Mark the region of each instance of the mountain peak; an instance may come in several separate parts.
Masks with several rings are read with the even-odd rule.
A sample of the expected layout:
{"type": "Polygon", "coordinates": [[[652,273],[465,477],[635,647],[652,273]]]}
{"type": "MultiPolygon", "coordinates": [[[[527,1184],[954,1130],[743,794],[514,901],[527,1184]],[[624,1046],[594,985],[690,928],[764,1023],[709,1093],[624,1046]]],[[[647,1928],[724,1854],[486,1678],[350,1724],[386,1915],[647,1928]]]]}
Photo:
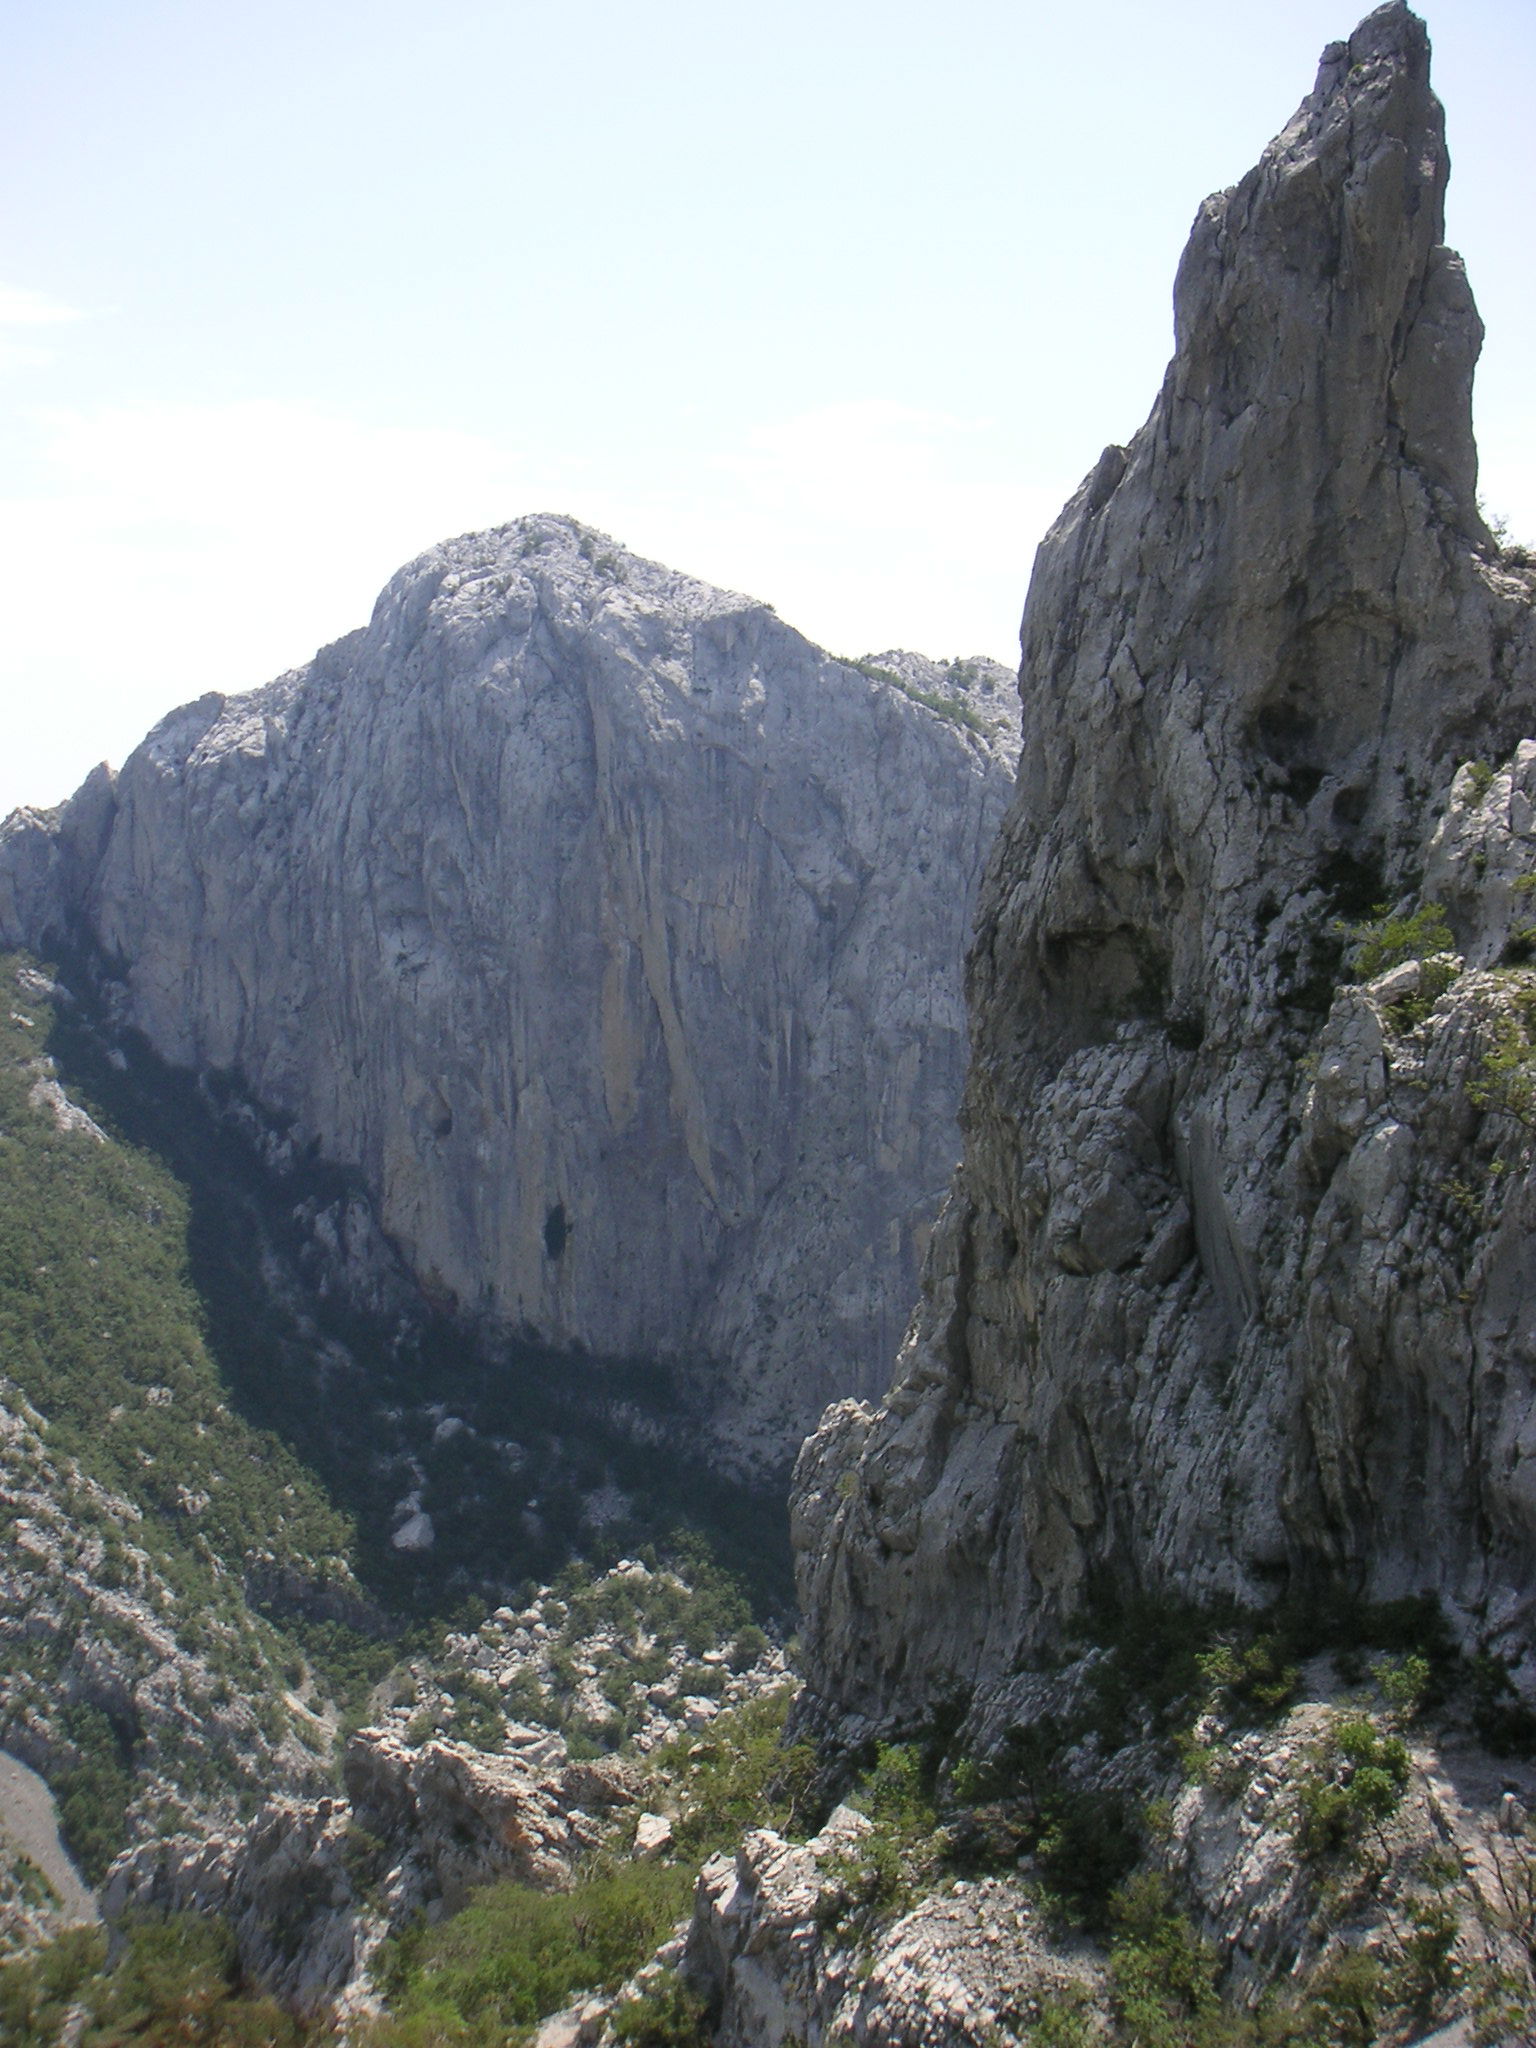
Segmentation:
{"type": "Polygon", "coordinates": [[[1149,418],[1127,448],[1109,448],[1041,544],[1023,621],[1025,740],[1017,791],[983,884],[968,982],[973,1056],[961,1118],[967,1144],[887,1404],[834,1409],[802,1455],[795,1508],[811,1686],[842,1711],[901,1717],[964,1683],[982,1699],[1101,1596],[1265,1601],[1327,1587],[1379,1599],[1432,1590],[1468,1643],[1498,1614],[1498,1653],[1524,1659],[1536,1641],[1536,1532],[1519,1478],[1486,1450],[1517,1432],[1536,1385],[1505,1303],[1536,1291],[1528,1227],[1530,1142],[1482,1120],[1485,1035],[1519,993],[1474,969],[1506,958],[1536,762],[1532,577],[1494,550],[1477,514],[1469,388],[1482,332],[1459,260],[1439,244],[1447,157],[1422,23],[1390,5],[1325,53],[1315,89],[1246,179],[1203,204],[1178,273],[1177,349],[1149,418]],[[1444,1236],[1445,1189],[1496,1185],[1467,1247],[1444,1236]],[[1514,1143],[1521,1172],[1488,1181],[1489,1148],[1514,1143]],[[1421,934],[1383,950],[1368,933],[1421,934]]]}

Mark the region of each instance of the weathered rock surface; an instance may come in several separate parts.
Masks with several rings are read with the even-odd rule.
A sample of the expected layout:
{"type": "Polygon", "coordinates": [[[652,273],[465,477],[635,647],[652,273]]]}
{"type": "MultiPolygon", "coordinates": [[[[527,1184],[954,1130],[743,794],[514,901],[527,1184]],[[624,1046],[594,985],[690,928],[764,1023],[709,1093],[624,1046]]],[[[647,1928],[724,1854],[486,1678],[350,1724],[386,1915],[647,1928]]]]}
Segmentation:
{"type": "MultiPolygon", "coordinates": [[[[1156,1742],[1106,1758],[1085,1742],[1054,1778],[1057,1791],[1074,1781],[1158,1799],[1161,1819],[1145,1865],[1187,1907],[1189,1931],[1237,2015],[1267,1998],[1296,2020],[1308,2005],[1324,2040],[1330,1976],[1348,1958],[1374,1970],[1372,2041],[1416,2042],[1453,2014],[1485,2041],[1528,2040],[1535,1847],[1524,1812],[1533,1794],[1529,1767],[1500,1766],[1448,1725],[1416,1727],[1402,1747],[1402,1786],[1392,1810],[1326,1854],[1306,1842],[1304,1811],[1320,1787],[1351,1779],[1337,1739],[1345,1727],[1398,1741],[1369,1691],[1344,1691],[1324,1658],[1309,1675],[1302,1700],[1271,1726],[1230,1726],[1218,1712],[1201,1716],[1189,1738],[1196,1775],[1180,1779],[1156,1742]]],[[[930,1868],[915,1900],[861,1909],[882,1823],[840,1806],[817,1837],[795,1844],[764,1828],[703,1867],[680,1969],[707,2004],[720,2048],[769,2048],[778,2041],[853,2042],[864,2048],[963,2048],[1033,2040],[1042,2018],[1069,2039],[1108,2044],[1141,2038],[1125,2005],[1124,1948],[1068,1931],[1044,1903],[1036,1859],[974,1879],[930,1868]]],[[[1053,1709],[1068,1702],[1082,1669],[1044,1685],[1053,1709]]],[[[1179,1998],[1166,1954],[1161,1991],[1179,1998]]]]}
{"type": "Polygon", "coordinates": [[[142,1911],[220,1914],[237,1936],[243,1968],[269,1992],[311,2010],[333,2003],[366,2006],[365,1962],[384,1935],[424,1912],[436,1917],[465,1903],[470,1888],[506,1878],[548,1889],[568,1887],[577,1862],[601,1839],[610,1810],[631,1803],[630,1771],[615,1758],[539,1770],[515,1756],[489,1755],[449,1741],[411,1748],[379,1730],[363,1730],[349,1741],[343,1764],[347,1798],[274,1798],[243,1828],[149,1842],[117,1859],[102,1891],[103,1912],[110,1922],[142,1911]]]}
{"type": "Polygon", "coordinates": [[[381,1221],[434,1301],[551,1342],[723,1371],[729,1436],[744,1458],[782,1460],[828,1397],[881,1384],[910,1306],[932,1217],[958,1149],[953,1120],[965,1057],[959,982],[974,883],[1005,803],[1017,746],[1013,681],[997,665],[887,656],[860,669],[826,657],[760,605],[643,562],[565,519],[535,518],[437,547],[394,578],[367,627],[251,697],[206,696],[162,721],[114,781],[98,772],[59,814],[15,813],[0,836],[0,936],[33,945],[82,936],[122,973],[125,1017],[170,1061],[233,1073],[304,1142],[361,1171],[381,1221]]]}
{"type": "Polygon", "coordinates": [[[758,2048],[786,2040],[856,2042],[860,2048],[956,2048],[1019,2037],[1046,2008],[1102,1990],[1102,1974],[1075,1944],[1075,1953],[1047,1940],[1037,1902],[1017,1877],[955,1883],[932,1893],[855,1944],[836,1928],[838,1905],[870,1822],[859,1813],[840,1806],[820,1834],[804,1844],[791,1844],[769,1829],[748,1834],[735,1857],[717,1855],[702,1870],[682,1968],[710,2005],[720,2048],[758,2048]]]}
{"type": "Polygon", "coordinates": [[[1392,4],[1324,54],[1315,89],[1248,178],[1201,208],[1175,287],[1177,349],[1151,417],[1128,448],[1109,448],[1040,547],[1023,626],[1026,743],[1015,798],[985,876],[968,978],[973,1053],[962,1114],[966,1153],[928,1258],[922,1303],[883,1406],[835,1406],[801,1456],[794,1503],[810,1685],[831,1712],[900,1721],[963,1685],[997,1686],[1107,1586],[1258,1602],[1327,1579],[1378,1599],[1427,1589],[1443,1597],[1461,1633],[1523,1658],[1532,1640],[1536,1521],[1531,1452],[1536,1383],[1529,1114],[1489,1099],[1484,1054],[1499,1042],[1527,1048],[1528,974],[1506,948],[1535,863],[1536,639],[1529,558],[1493,547],[1476,507],[1469,383],[1482,332],[1458,258],[1440,245],[1446,153],[1422,24],[1392,4]],[[1338,924],[1425,896],[1447,905],[1455,952],[1417,1006],[1407,961],[1354,988],[1338,924]]]}

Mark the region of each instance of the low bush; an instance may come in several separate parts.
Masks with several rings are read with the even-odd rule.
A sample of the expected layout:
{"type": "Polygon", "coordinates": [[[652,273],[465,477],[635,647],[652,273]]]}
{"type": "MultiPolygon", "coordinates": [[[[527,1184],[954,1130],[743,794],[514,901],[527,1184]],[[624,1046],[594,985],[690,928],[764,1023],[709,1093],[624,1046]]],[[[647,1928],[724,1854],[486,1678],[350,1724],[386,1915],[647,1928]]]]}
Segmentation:
{"type": "Polygon", "coordinates": [[[1284,1710],[1295,1697],[1299,1676],[1297,1664],[1288,1660],[1281,1637],[1265,1631],[1246,1643],[1225,1639],[1195,1658],[1198,1671],[1210,1694],[1212,1704],[1233,1721],[1269,1721],[1284,1710]]]}
{"type": "Polygon", "coordinates": [[[127,1843],[127,1809],[133,1792],[130,1752],[104,1711],[82,1702],[64,1709],[59,1718],[60,1730],[73,1747],[75,1760],[55,1770],[50,1778],[57,1801],[61,1833],[88,1884],[99,1884],[113,1859],[127,1843]]]}
{"type": "Polygon", "coordinates": [[[107,1950],[105,1933],[94,1929],[73,1929],[28,1957],[0,1963],[0,2039],[10,2048],[56,2048],[67,2015],[88,1981],[100,1971],[107,1950]]]}
{"type": "Polygon", "coordinates": [[[1100,1930],[1115,1917],[1114,1901],[1142,1853],[1142,1835],[1126,1799],[1116,1790],[1067,1789],[1054,1796],[1046,1805],[1034,1847],[1035,1857],[1051,1899],[1064,1909],[1068,1917],[1091,1930],[1100,1930]]]}
{"type": "Polygon", "coordinates": [[[1344,937],[1353,947],[1352,968],[1361,981],[1369,981],[1401,964],[1452,951],[1455,941],[1443,906],[1431,901],[1408,913],[1393,915],[1384,911],[1368,921],[1344,927],[1344,937]]]}
{"type": "Polygon", "coordinates": [[[1127,2037],[1141,2048],[1189,2048],[1210,2036],[1222,2006],[1216,1990],[1217,1964],[1214,1949],[1201,1939],[1176,1904],[1171,1884],[1163,1874],[1149,1871],[1129,1879],[1113,1896],[1109,1909],[1114,1931],[1110,1957],[1110,1974],[1116,2012],[1127,2037]]]}
{"type": "Polygon", "coordinates": [[[446,1683],[454,1701],[448,1731],[454,1739],[484,1751],[497,1751],[503,1746],[507,1724],[500,1693],[493,1683],[459,1670],[449,1674],[446,1683]]]}
{"type": "Polygon", "coordinates": [[[315,2048],[334,2037],[329,2023],[299,2018],[243,1981],[232,1931],[221,1919],[190,1913],[127,1922],[111,1968],[106,1967],[106,1936],[98,1929],[70,1931],[23,1961],[0,1965],[0,2038],[8,2048],[56,2048],[72,2008],[80,2016],[71,2037],[83,2048],[180,2048],[315,2048]]]}
{"type": "Polygon", "coordinates": [[[616,2039],[628,2048],[708,2048],[713,2039],[704,2002],[676,1972],[668,1972],[654,1985],[619,2006],[613,2014],[612,2027],[616,2039]]]}
{"type": "Polygon", "coordinates": [[[811,1744],[784,1745],[782,1738],[793,1690],[787,1686],[719,1715],[698,1739],[684,1737],[656,1752],[654,1794],[663,1798],[670,1783],[685,1787],[685,1811],[674,1829],[680,1851],[696,1859],[735,1842],[749,1827],[770,1826],[792,1834],[800,1831],[811,1817],[811,1798],[818,1762],[811,1744]]]}
{"type": "Polygon", "coordinates": [[[417,1926],[385,1942],[375,1966],[375,1979],[390,2002],[391,2016],[371,2037],[383,2048],[426,2040],[502,2040],[509,2030],[531,2026],[584,1991],[612,1991],[653,1951],[687,1907],[693,1888],[692,1870],[665,1864],[630,1863],[588,1878],[568,1893],[540,1892],[519,1884],[494,1885],[476,1893],[464,1910],[436,1926],[417,1926]]]}
{"type": "Polygon", "coordinates": [[[1311,1858],[1338,1856],[1354,1849],[1367,1828],[1378,1830],[1399,1806],[1412,1769],[1406,1747],[1398,1736],[1382,1734],[1367,1715],[1335,1716],[1315,1749],[1308,1769],[1298,1786],[1295,1836],[1300,1853],[1311,1858]]]}

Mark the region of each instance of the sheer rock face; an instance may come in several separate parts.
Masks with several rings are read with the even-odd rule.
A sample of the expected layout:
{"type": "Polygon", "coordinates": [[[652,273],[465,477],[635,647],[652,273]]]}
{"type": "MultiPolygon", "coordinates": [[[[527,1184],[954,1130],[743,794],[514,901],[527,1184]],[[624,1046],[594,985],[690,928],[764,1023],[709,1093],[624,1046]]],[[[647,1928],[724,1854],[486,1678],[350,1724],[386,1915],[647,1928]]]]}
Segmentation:
{"type": "Polygon", "coordinates": [[[1040,547],[1023,625],[1025,741],[1018,790],[985,876],[968,984],[973,1056],[962,1110],[965,1156],[929,1254],[922,1302],[883,1407],[836,1406],[801,1455],[793,1507],[812,1690],[832,1713],[899,1720],[958,1686],[999,1681],[1109,1588],[1258,1600],[1325,1577],[1377,1598],[1435,1590],[1464,1628],[1524,1655],[1536,1558],[1536,1324],[1527,1133],[1479,1104],[1481,1056],[1520,979],[1494,971],[1511,924],[1511,876],[1536,868],[1526,735],[1536,729],[1536,644],[1527,556],[1498,557],[1477,513],[1469,383],[1482,332],[1457,258],[1440,246],[1446,157],[1422,24],[1393,4],[1325,53],[1315,90],[1247,179],[1202,207],[1176,282],[1177,350],[1151,417],[1128,449],[1109,448],[1040,547]],[[1425,1024],[1412,1027],[1401,988],[1345,989],[1336,920],[1424,892],[1451,908],[1457,977],[1425,1024]],[[1463,772],[1440,819],[1458,762],[1510,762],[1501,776],[1463,772]]]}
{"type": "Polygon", "coordinates": [[[15,814],[0,839],[0,939],[37,945],[73,929],[121,966],[127,1018],[172,1062],[230,1072],[332,1159],[358,1167],[384,1226],[434,1300],[559,1345],[710,1366],[721,1379],[722,1430],[743,1458],[784,1459],[828,1397],[880,1385],[915,1292],[925,1238],[959,1148],[954,1123],[964,1059],[960,974],[975,880],[1007,799],[1018,742],[1014,680],[993,663],[851,669],[816,650],[764,607],[640,561],[565,519],[537,518],[437,547],[394,578],[367,627],[253,696],[203,698],[166,718],[111,782],[99,771],[60,815],[15,814]]]}

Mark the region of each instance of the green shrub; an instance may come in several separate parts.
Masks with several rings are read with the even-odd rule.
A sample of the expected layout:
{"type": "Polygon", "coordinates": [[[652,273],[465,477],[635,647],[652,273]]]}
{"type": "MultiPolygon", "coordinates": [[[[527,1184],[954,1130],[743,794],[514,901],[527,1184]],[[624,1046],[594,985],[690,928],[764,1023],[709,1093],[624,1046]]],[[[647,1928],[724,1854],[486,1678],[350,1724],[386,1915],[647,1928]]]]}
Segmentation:
{"type": "Polygon", "coordinates": [[[755,1624],[749,1624],[739,1630],[730,1645],[727,1660],[731,1671],[738,1673],[748,1671],[771,1647],[767,1634],[755,1624]]]}
{"type": "Polygon", "coordinates": [[[1378,1829],[1398,1809],[1412,1769],[1407,1750],[1399,1736],[1382,1734],[1367,1715],[1335,1716],[1314,1752],[1310,1767],[1298,1787],[1296,1841],[1303,1855],[1318,1859],[1350,1852],[1368,1827],[1378,1829]]]}
{"type": "Polygon", "coordinates": [[[446,1688],[454,1695],[448,1731],[454,1739],[485,1751],[499,1750],[503,1745],[506,1729],[506,1719],[499,1690],[486,1680],[460,1671],[449,1675],[446,1688]]]}
{"type": "Polygon", "coordinates": [[[60,1729],[75,1751],[75,1760],[53,1771],[52,1785],[57,1801],[61,1834],[89,1884],[99,1884],[112,1860],[127,1844],[127,1808],[134,1789],[127,1750],[106,1714],[93,1705],[81,1703],[65,1708],[59,1717],[60,1729]]]}
{"type": "Polygon", "coordinates": [[[1344,935],[1354,948],[1352,967],[1361,981],[1370,981],[1399,965],[1454,950],[1454,938],[1443,906],[1433,902],[1422,905],[1410,913],[1391,915],[1384,912],[1372,920],[1344,927],[1344,935]]]}
{"type": "Polygon", "coordinates": [[[782,1738],[793,1689],[788,1685],[717,1716],[699,1739],[680,1738],[657,1752],[653,1795],[662,1799],[669,1784],[682,1780],[686,1786],[686,1810],[674,1830],[680,1850],[696,1859],[736,1842],[749,1827],[770,1826],[794,1833],[806,1823],[817,1765],[814,1749],[808,1743],[784,1746],[782,1738]]]}
{"type": "Polygon", "coordinates": [[[1302,2017],[1312,2022],[1332,2048],[1372,2048],[1377,2041],[1383,1998],[1383,1974],[1379,1959],[1365,1950],[1349,1950],[1334,1958],[1313,1978],[1302,2017]]]}
{"type": "Polygon", "coordinates": [[[1124,1795],[1114,1790],[1092,1790],[1067,1787],[1052,1796],[1045,1805],[1033,1849],[1048,1892],[1074,1919],[1090,1929],[1102,1929],[1113,1916],[1113,1900],[1141,1855],[1142,1839],[1124,1795]]]}
{"type": "Polygon", "coordinates": [[[316,2048],[333,2037],[328,2023],[302,2021],[243,1983],[231,1929],[217,1918],[189,1913],[126,1922],[120,1948],[109,1971],[105,1966],[106,1940],[101,1930],[71,1930],[25,1961],[0,1966],[0,2038],[8,2048],[55,2048],[70,2007],[81,2009],[80,2048],[171,2048],[184,2043],[200,2048],[316,2048]]]}
{"type": "Polygon", "coordinates": [[[720,1699],[727,1688],[727,1675],[721,1666],[696,1663],[685,1667],[678,1674],[679,1693],[683,1695],[720,1699]]]}
{"type": "Polygon", "coordinates": [[[1486,1651],[1476,1652],[1469,1662],[1473,1726],[1479,1740],[1497,1756],[1536,1755],[1536,1713],[1520,1698],[1511,1680],[1509,1663],[1486,1651]]]}
{"type": "Polygon", "coordinates": [[[1245,1644],[1223,1638],[1211,1650],[1198,1654],[1195,1661],[1203,1682],[1211,1689],[1212,1702],[1232,1718],[1268,1721],[1286,1708],[1295,1696],[1299,1675],[1297,1666],[1286,1659],[1280,1639],[1272,1633],[1261,1633],[1245,1644]]]}
{"type": "Polygon", "coordinates": [[[993,1755],[983,1759],[963,1757],[953,1767],[950,1786],[957,1800],[968,1805],[990,1800],[1020,1804],[1026,1817],[1037,1817],[1059,1780],[1060,1755],[1071,1743],[1077,1731],[1065,1729],[1054,1716],[1045,1715],[1023,1726],[1009,1727],[993,1755]]]}
{"type": "Polygon", "coordinates": [[[1162,1873],[1146,1872],[1129,1879],[1115,1894],[1110,1906],[1114,1934],[1110,1956],[1110,1974],[1117,2015],[1128,2037],[1142,2048],[1185,2048],[1199,2037],[1200,2022],[1212,2019],[1219,2011],[1216,1955],[1177,1907],[1171,1885],[1162,1873]]]}
{"type": "MultiPolygon", "coordinates": [[[[529,2026],[568,2003],[579,1991],[612,1991],[651,1953],[685,1909],[693,1889],[693,1872],[675,1865],[630,1863],[579,1884],[569,1893],[548,1893],[511,1883],[481,1889],[460,1913],[434,1927],[417,1926],[385,1942],[374,1967],[405,2041],[412,2025],[446,2019],[461,2027],[509,2030],[529,2026]]],[[[393,2042],[397,2034],[385,2030],[381,2039],[393,2042]]]]}
{"type": "Polygon", "coordinates": [[[1503,977],[1509,1000],[1491,1020],[1477,1078],[1466,1090],[1474,1105],[1490,1113],[1506,1115],[1529,1131],[1536,1128],[1536,989],[1528,975],[1503,977]]]}
{"type": "Polygon", "coordinates": [[[1090,1624],[1093,1639],[1110,1650],[1094,1667],[1090,1680],[1092,1703],[1089,1725],[1106,1749],[1116,1749],[1148,1732],[1166,1731],[1204,1697],[1207,1687],[1200,1670],[1200,1656],[1210,1650],[1232,1618],[1176,1601],[1144,1596],[1102,1604],[1090,1624]]]}
{"type": "Polygon", "coordinates": [[[676,1972],[667,1972],[656,1984],[616,2008],[611,2023],[616,2039],[630,2048],[708,2048],[713,2039],[704,2002],[676,1972]]]}
{"type": "Polygon", "coordinates": [[[1422,2017],[1427,2015],[1437,1997],[1455,1987],[1461,1974],[1454,1954],[1459,1933],[1459,1918],[1453,1907],[1440,1895],[1425,1899],[1411,1899],[1404,1908],[1410,1929],[1400,1939],[1403,1952],[1403,2003],[1422,2017]]]}
{"type": "Polygon", "coordinates": [[[0,2039],[10,2048],[56,2048],[69,2009],[76,2003],[85,1984],[100,1971],[106,1955],[106,1936],[100,1929],[72,1929],[30,1956],[0,1963],[0,2039]]]}
{"type": "Polygon", "coordinates": [[[1372,1662],[1371,1672],[1385,1700],[1394,1725],[1401,1727],[1409,1726],[1419,1717],[1434,1688],[1434,1675],[1429,1661],[1425,1656],[1415,1653],[1404,1656],[1384,1656],[1372,1662]]]}
{"type": "Polygon", "coordinates": [[[1086,1988],[1054,1995],[1043,2007],[1038,2018],[1027,2027],[1023,2037],[1027,2048],[1100,2048],[1106,2037],[1103,2029],[1092,2009],[1086,1988]]]}

